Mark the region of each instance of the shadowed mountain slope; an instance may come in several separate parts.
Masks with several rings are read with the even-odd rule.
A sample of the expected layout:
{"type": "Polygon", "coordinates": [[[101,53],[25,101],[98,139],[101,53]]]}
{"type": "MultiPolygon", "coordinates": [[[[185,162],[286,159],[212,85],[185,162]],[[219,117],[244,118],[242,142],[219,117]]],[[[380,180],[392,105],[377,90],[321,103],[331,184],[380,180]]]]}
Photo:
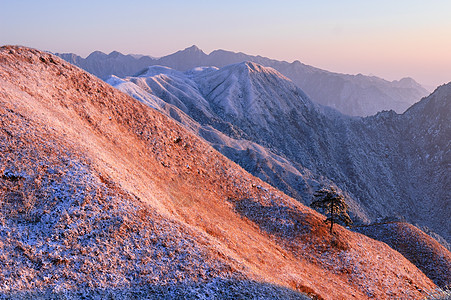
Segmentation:
{"type": "Polygon", "coordinates": [[[451,256],[448,250],[431,237],[412,225],[400,222],[390,222],[388,223],[381,223],[368,226],[363,226],[355,228],[355,230],[370,237],[384,242],[394,249],[398,251],[418,267],[431,279],[438,285],[443,288],[451,285],[451,256]]]}
{"type": "Polygon", "coordinates": [[[69,62],[77,65],[100,78],[105,79],[112,75],[122,77],[135,75],[142,69],[152,65],[163,65],[181,71],[186,71],[196,67],[207,66],[223,67],[232,64],[248,61],[254,62],[267,67],[272,67],[289,78],[307,94],[314,101],[323,105],[329,106],[349,115],[365,116],[372,115],[380,111],[392,109],[401,113],[428,93],[422,86],[410,78],[404,78],[398,81],[389,81],[373,76],[339,74],[327,71],[303,64],[298,61],[291,63],[271,59],[259,56],[254,56],[222,50],[216,50],[207,55],[195,45],[173,54],[156,59],[149,57],[142,57],[135,59],[131,56],[113,52],[107,55],[98,51],[94,52],[84,59],[74,54],[57,54],[69,62]]]}
{"type": "Polygon", "coordinates": [[[288,288],[326,299],[343,299],[390,298],[419,299],[435,286],[426,276],[401,255],[384,244],[337,226],[335,237],[330,236],[322,216],[249,174],[172,120],[151,108],[116,90],[92,76],[47,53],[21,47],[1,47],[0,52],[0,109],[1,213],[0,234],[1,276],[0,291],[5,295],[20,296],[22,292],[37,293],[82,293],[86,290],[157,290],[167,297],[184,291],[188,293],[200,285],[198,297],[208,297],[208,293],[224,285],[223,280],[237,282],[225,293],[245,297],[256,288],[255,282],[261,283],[263,297],[275,299],[286,293],[288,288]]]}

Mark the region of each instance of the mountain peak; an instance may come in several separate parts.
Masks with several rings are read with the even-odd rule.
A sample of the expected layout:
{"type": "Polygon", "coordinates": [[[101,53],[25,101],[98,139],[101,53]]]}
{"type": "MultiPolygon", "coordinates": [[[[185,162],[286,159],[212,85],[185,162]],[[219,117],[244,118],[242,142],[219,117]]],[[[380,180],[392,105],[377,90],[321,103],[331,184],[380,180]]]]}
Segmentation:
{"type": "Polygon", "coordinates": [[[244,61],[224,67],[224,69],[238,69],[244,71],[242,70],[249,72],[268,72],[269,70],[273,70],[272,68],[266,67],[257,63],[250,61],[244,61]]]}
{"type": "Polygon", "coordinates": [[[280,79],[285,80],[291,83],[292,81],[278,71],[270,67],[267,67],[255,62],[251,61],[245,61],[241,63],[238,63],[237,66],[242,66],[240,67],[246,68],[249,73],[263,73],[269,75],[274,76],[280,79]]]}
{"type": "Polygon", "coordinates": [[[396,86],[397,86],[401,88],[418,88],[423,89],[423,87],[411,77],[405,77],[401,79],[393,81],[391,82],[396,86]]]}
{"type": "Polygon", "coordinates": [[[265,68],[263,66],[258,64],[251,61],[247,61],[243,63],[250,69],[248,70],[255,71],[261,71],[265,68]]]}
{"type": "Polygon", "coordinates": [[[193,45],[189,47],[184,49],[184,50],[181,51],[185,52],[200,53],[204,53],[200,48],[195,45],[193,45]]]}
{"type": "Polygon", "coordinates": [[[195,67],[203,65],[204,60],[209,56],[196,46],[194,45],[183,50],[178,51],[170,55],[163,57],[158,60],[158,65],[163,65],[182,71],[187,71],[195,67]]]}
{"type": "Polygon", "coordinates": [[[408,83],[415,82],[415,80],[413,78],[409,77],[405,77],[401,79],[400,78],[399,82],[403,82],[408,83]]]}
{"type": "Polygon", "coordinates": [[[101,51],[94,51],[86,58],[89,59],[98,59],[115,58],[120,57],[125,55],[117,51],[113,51],[108,54],[105,53],[101,51]]]}
{"type": "Polygon", "coordinates": [[[101,51],[95,51],[91,53],[86,59],[102,59],[108,56],[108,55],[101,51]]]}
{"type": "Polygon", "coordinates": [[[120,56],[124,56],[123,54],[117,51],[112,51],[109,55],[108,53],[108,57],[112,57],[115,58],[120,56]]]}
{"type": "Polygon", "coordinates": [[[451,109],[450,101],[451,97],[449,96],[451,93],[451,81],[450,83],[439,86],[432,94],[411,106],[404,114],[411,115],[427,115],[434,119],[443,114],[445,118],[449,116],[449,112],[451,109]]]}

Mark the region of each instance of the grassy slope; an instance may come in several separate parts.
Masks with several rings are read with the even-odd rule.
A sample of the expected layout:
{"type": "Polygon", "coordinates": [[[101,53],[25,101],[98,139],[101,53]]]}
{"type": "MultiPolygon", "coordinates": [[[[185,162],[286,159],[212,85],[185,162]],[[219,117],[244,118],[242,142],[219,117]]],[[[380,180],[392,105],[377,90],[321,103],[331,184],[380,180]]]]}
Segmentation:
{"type": "Polygon", "coordinates": [[[423,232],[411,224],[399,222],[391,222],[393,223],[378,224],[367,226],[357,227],[355,230],[370,237],[386,243],[391,247],[401,253],[421,270],[440,287],[451,286],[451,253],[434,239],[423,232]]]}
{"type": "Polygon", "coordinates": [[[435,286],[425,275],[401,255],[384,244],[337,226],[337,237],[330,236],[322,216],[250,175],[173,121],[112,88],[96,78],[49,54],[26,48],[4,47],[0,50],[0,155],[1,210],[0,253],[2,259],[0,292],[14,292],[50,288],[54,290],[79,290],[85,288],[120,288],[133,286],[209,282],[215,278],[232,278],[239,281],[252,280],[290,288],[326,299],[365,299],[370,296],[379,299],[418,299],[435,286]]]}

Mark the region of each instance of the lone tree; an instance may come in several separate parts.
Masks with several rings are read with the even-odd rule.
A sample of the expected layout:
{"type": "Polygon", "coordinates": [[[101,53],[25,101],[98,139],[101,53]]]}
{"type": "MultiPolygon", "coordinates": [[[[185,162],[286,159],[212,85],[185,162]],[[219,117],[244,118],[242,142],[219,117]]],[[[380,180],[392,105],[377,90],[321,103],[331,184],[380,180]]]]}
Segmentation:
{"type": "Polygon", "coordinates": [[[316,199],[312,202],[310,206],[315,209],[319,208],[323,210],[327,218],[325,222],[330,222],[330,233],[333,234],[333,224],[340,221],[348,225],[352,224],[352,221],[347,212],[348,207],[343,196],[336,191],[332,186],[330,189],[322,189],[316,192],[314,195],[316,199]]]}

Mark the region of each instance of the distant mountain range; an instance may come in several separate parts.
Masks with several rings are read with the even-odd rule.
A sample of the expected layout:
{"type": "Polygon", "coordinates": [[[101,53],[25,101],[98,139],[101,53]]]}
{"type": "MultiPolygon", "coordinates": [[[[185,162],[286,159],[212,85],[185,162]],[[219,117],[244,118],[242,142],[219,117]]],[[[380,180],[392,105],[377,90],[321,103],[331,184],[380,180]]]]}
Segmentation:
{"type": "Polygon", "coordinates": [[[149,67],[134,77],[120,78],[113,76],[107,82],[144,103],[165,113],[183,124],[248,171],[306,204],[310,203],[311,196],[318,188],[332,184],[338,186],[348,197],[353,218],[368,223],[386,217],[403,216],[410,222],[429,227],[450,242],[451,232],[449,219],[450,191],[444,187],[451,185],[449,174],[451,127],[449,120],[451,113],[451,84],[439,88],[433,94],[410,108],[402,116],[392,111],[365,118],[345,116],[334,110],[314,103],[291,81],[275,70],[250,62],[244,62],[218,69],[213,67],[197,68],[183,72],[160,66],[149,67]]]}
{"type": "Polygon", "coordinates": [[[222,50],[216,50],[207,55],[195,45],[188,48],[157,59],[147,56],[124,55],[116,51],[107,55],[99,51],[94,52],[85,58],[72,54],[56,54],[67,61],[78,66],[102,79],[106,79],[111,75],[122,77],[134,75],[146,67],[156,65],[166,66],[181,71],[186,71],[195,67],[206,66],[224,67],[228,65],[246,61],[254,62],[267,67],[271,67],[292,80],[300,88],[315,102],[332,107],[347,115],[360,116],[372,115],[384,110],[394,110],[399,113],[403,112],[409,107],[428,94],[427,90],[410,78],[404,78],[398,81],[389,81],[373,76],[339,74],[323,70],[303,64],[298,61],[290,63],[283,61],[279,61],[259,56],[254,56],[222,50]]]}
{"type": "MultiPolygon", "coordinates": [[[[314,172],[325,172],[343,180],[355,168],[370,180],[379,173],[390,177],[390,163],[397,161],[410,172],[417,172],[417,160],[433,168],[449,154],[448,124],[440,122],[448,115],[450,86],[444,86],[400,117],[390,113],[367,119],[345,117],[311,102],[299,88],[275,71],[252,63],[241,63],[220,69],[204,68],[185,73],[163,68],[145,70],[144,76],[124,80],[113,78],[117,83],[146,97],[149,105],[161,106],[162,113],[139,102],[84,71],[51,54],[23,47],[5,46],[0,51],[0,298],[13,299],[291,299],[424,299],[436,286],[449,279],[440,270],[449,270],[450,253],[437,243],[432,243],[414,227],[402,229],[382,228],[382,232],[400,232],[398,240],[411,239],[412,244],[403,243],[413,250],[426,243],[432,247],[422,252],[431,260],[419,259],[418,265],[428,272],[430,263],[438,267],[427,276],[401,254],[383,243],[337,225],[331,235],[323,216],[250,174],[187,129],[207,130],[218,137],[218,149],[226,130],[230,136],[242,136],[274,148],[281,155],[298,159],[314,172]],[[376,134],[393,136],[401,127],[406,138],[391,146],[390,139],[380,140],[376,134]],[[397,160],[383,161],[381,156],[394,155],[397,148],[404,151],[397,160]],[[416,139],[408,149],[404,144],[412,133],[416,139]],[[411,128],[403,127],[423,118],[428,120],[411,128]],[[164,101],[153,93],[179,104],[182,109],[164,101]],[[195,113],[196,122],[181,110],[195,113]],[[365,146],[350,150],[348,143],[365,146]],[[370,171],[366,162],[375,159],[370,171]],[[415,156],[403,161],[403,154],[415,156]],[[280,122],[277,132],[270,128],[280,122]],[[181,120],[177,123],[165,113],[181,120]],[[366,134],[374,134],[366,139],[359,139],[366,134]],[[200,99],[189,101],[196,93],[200,99]]],[[[243,158],[265,148],[248,142],[250,151],[243,150],[243,158]]],[[[396,190],[380,178],[371,188],[396,190]]],[[[227,138],[230,151],[239,153],[232,145],[240,139],[227,138]]],[[[441,217],[426,201],[425,210],[430,209],[431,217],[441,217]]],[[[431,186],[431,200],[440,193],[431,186]]],[[[399,187],[400,191],[407,189],[418,192],[416,187],[399,187]]],[[[419,206],[414,198],[405,205],[419,206]]],[[[365,179],[357,182],[368,189],[365,179]]],[[[384,205],[399,204],[396,199],[384,205]]]]}

